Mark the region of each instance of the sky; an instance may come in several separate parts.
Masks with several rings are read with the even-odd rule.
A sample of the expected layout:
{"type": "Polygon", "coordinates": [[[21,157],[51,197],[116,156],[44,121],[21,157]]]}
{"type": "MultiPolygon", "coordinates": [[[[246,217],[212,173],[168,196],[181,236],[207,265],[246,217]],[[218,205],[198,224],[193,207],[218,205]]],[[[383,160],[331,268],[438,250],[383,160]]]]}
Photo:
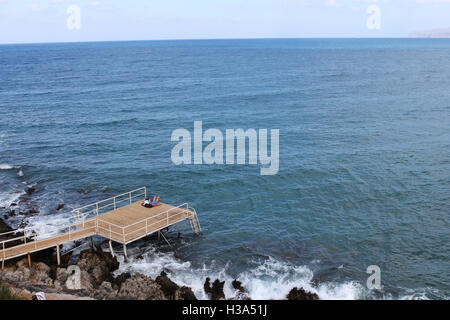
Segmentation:
{"type": "Polygon", "coordinates": [[[436,29],[450,29],[450,0],[0,0],[0,43],[76,42],[81,41],[148,40],[177,39],[252,38],[365,37],[406,37],[412,32],[436,29]]]}

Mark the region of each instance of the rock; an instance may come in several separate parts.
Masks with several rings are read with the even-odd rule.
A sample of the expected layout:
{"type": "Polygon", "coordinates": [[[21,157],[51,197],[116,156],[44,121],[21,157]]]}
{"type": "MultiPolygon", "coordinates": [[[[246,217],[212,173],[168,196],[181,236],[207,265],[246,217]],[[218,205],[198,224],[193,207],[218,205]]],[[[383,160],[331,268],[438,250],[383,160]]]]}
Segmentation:
{"type": "Polygon", "coordinates": [[[19,214],[24,215],[35,215],[39,213],[41,213],[40,212],[39,208],[35,206],[31,206],[31,207],[24,208],[20,210],[19,214]]]}
{"type": "Polygon", "coordinates": [[[180,288],[179,286],[170,279],[168,277],[166,272],[162,271],[160,275],[155,279],[156,283],[160,286],[164,294],[166,299],[171,300],[197,300],[191,288],[184,286],[180,288]]]}
{"type": "Polygon", "coordinates": [[[204,291],[208,294],[210,295],[211,300],[216,300],[225,299],[225,295],[223,289],[225,282],[226,281],[221,282],[217,279],[213,282],[212,287],[210,283],[210,278],[209,277],[205,279],[204,287],[204,291]]]}
{"type": "Polygon", "coordinates": [[[65,286],[65,284],[69,275],[69,274],[66,268],[57,268],[56,271],[55,281],[57,281],[61,284],[65,286]]]}
{"type": "Polygon", "coordinates": [[[31,273],[30,269],[26,268],[23,268],[15,270],[10,268],[9,268],[2,270],[0,273],[0,280],[7,282],[14,283],[14,284],[19,283],[27,282],[30,277],[31,273]]]}
{"type": "Polygon", "coordinates": [[[113,284],[113,288],[115,288],[115,290],[119,290],[121,287],[122,283],[126,281],[127,279],[131,278],[131,274],[128,272],[121,274],[114,279],[112,283],[113,284]]]}
{"type": "Polygon", "coordinates": [[[104,281],[96,291],[93,296],[97,299],[102,300],[111,300],[116,298],[117,292],[117,291],[113,289],[112,284],[109,282],[104,281]]]}
{"type": "Polygon", "coordinates": [[[40,262],[32,264],[31,270],[31,273],[28,281],[32,284],[36,285],[51,286],[53,285],[53,278],[52,280],[49,274],[50,272],[50,267],[49,267],[45,264],[41,262],[40,262]]]}
{"type": "Polygon", "coordinates": [[[115,281],[111,274],[114,271],[118,269],[119,263],[115,257],[113,258],[110,254],[106,253],[99,247],[96,249],[89,249],[81,252],[76,264],[81,270],[85,271],[92,277],[94,286],[100,286],[102,282],[106,281],[111,282],[115,281]]]}
{"type": "Polygon", "coordinates": [[[83,270],[81,270],[80,275],[80,286],[82,291],[87,292],[87,295],[91,295],[93,293],[94,289],[95,280],[93,278],[87,271],[83,270]]]}
{"type": "Polygon", "coordinates": [[[66,206],[63,204],[59,204],[56,208],[57,212],[58,211],[64,208],[66,206]]]}
{"type": "Polygon", "coordinates": [[[139,300],[165,300],[164,294],[159,285],[151,278],[139,273],[137,273],[129,278],[122,284],[117,297],[124,299],[139,300]]]}
{"type": "Polygon", "coordinates": [[[31,268],[28,267],[28,263],[26,258],[19,261],[11,267],[6,268],[0,272],[0,280],[16,284],[24,283],[28,285],[45,286],[49,287],[53,285],[53,279],[49,276],[50,268],[45,264],[41,262],[32,264],[31,268]]]}
{"type": "Polygon", "coordinates": [[[297,287],[294,287],[289,293],[287,296],[287,300],[319,300],[319,296],[315,293],[307,292],[302,288],[298,289],[297,287]]]}
{"type": "Polygon", "coordinates": [[[242,283],[236,279],[232,281],[232,285],[234,289],[238,290],[240,293],[244,293],[245,291],[246,290],[242,287],[242,283]]]}
{"type": "Polygon", "coordinates": [[[176,293],[175,295],[175,299],[178,300],[188,300],[190,301],[197,300],[197,299],[192,290],[192,289],[186,286],[182,286],[176,293]]]}
{"type": "Polygon", "coordinates": [[[0,234],[3,233],[9,232],[14,230],[5,222],[0,217],[0,234]]]}
{"type": "Polygon", "coordinates": [[[22,259],[17,262],[16,261],[15,267],[18,269],[22,268],[26,268],[28,266],[28,262],[27,258],[24,258],[22,259]]]}
{"type": "Polygon", "coordinates": [[[37,190],[33,187],[27,187],[26,190],[25,190],[28,195],[34,194],[33,193],[37,190]]]}
{"type": "Polygon", "coordinates": [[[112,284],[114,289],[119,290],[124,282],[128,279],[131,278],[131,274],[129,272],[125,272],[119,275],[113,280],[112,284]]]}
{"type": "Polygon", "coordinates": [[[156,283],[160,285],[161,289],[168,300],[175,300],[175,295],[177,291],[179,288],[179,286],[167,277],[167,275],[163,270],[160,275],[155,279],[156,283]]]}

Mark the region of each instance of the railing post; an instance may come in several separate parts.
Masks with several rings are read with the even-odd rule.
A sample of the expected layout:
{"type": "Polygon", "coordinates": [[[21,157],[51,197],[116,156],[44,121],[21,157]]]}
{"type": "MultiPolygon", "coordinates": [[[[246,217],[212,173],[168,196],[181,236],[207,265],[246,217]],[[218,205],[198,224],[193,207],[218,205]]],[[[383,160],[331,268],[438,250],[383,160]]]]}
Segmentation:
{"type": "Polygon", "coordinates": [[[124,247],[126,242],[125,237],[125,229],[126,228],[122,227],[123,237],[124,247]]]}
{"type": "Polygon", "coordinates": [[[96,204],[96,215],[98,216],[99,211],[98,206],[98,201],[96,204]]]}
{"type": "Polygon", "coordinates": [[[114,196],[113,200],[114,204],[114,210],[116,210],[116,199],[114,196]]]}
{"type": "Polygon", "coordinates": [[[147,195],[147,190],[145,186],[144,188],[144,199],[146,199],[147,195]]]}
{"type": "Polygon", "coordinates": [[[109,224],[109,228],[110,234],[109,238],[111,239],[112,237],[111,224],[109,224]]]}
{"type": "Polygon", "coordinates": [[[130,191],[129,198],[130,204],[131,206],[132,200],[132,196],[130,191]]]}

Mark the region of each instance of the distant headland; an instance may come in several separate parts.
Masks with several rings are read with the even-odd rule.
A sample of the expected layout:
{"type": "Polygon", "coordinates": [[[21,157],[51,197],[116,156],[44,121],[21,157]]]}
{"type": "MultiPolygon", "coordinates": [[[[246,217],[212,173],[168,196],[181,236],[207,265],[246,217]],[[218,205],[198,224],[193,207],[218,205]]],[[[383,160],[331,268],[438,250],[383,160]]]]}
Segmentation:
{"type": "Polygon", "coordinates": [[[450,28],[443,28],[441,29],[435,29],[424,31],[413,32],[409,34],[409,37],[422,38],[450,38],[450,28]]]}

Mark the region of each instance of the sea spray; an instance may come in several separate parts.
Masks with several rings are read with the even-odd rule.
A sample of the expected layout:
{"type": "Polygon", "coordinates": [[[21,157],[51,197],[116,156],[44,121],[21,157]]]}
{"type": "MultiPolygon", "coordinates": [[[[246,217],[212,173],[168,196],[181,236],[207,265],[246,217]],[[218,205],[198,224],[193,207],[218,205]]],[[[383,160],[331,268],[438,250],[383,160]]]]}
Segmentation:
{"type": "Polygon", "coordinates": [[[120,268],[114,273],[118,275],[124,272],[136,273],[138,272],[154,278],[164,270],[170,270],[169,277],[179,285],[191,287],[197,298],[204,300],[209,299],[208,295],[204,292],[203,287],[206,278],[225,280],[224,292],[227,300],[239,297],[238,291],[232,287],[231,283],[236,278],[240,281],[251,299],[285,299],[290,290],[294,287],[301,287],[308,291],[317,293],[321,299],[357,299],[362,297],[364,293],[364,288],[356,282],[334,283],[323,283],[316,287],[312,284],[313,272],[306,266],[298,266],[269,257],[267,260],[259,262],[254,261],[255,267],[234,277],[229,272],[230,267],[229,263],[222,266],[217,265],[214,261],[208,264],[204,264],[200,267],[193,267],[192,262],[178,260],[170,253],[161,252],[152,246],[149,251],[141,255],[140,259],[130,256],[128,262],[124,262],[123,257],[119,256],[120,268]]]}

